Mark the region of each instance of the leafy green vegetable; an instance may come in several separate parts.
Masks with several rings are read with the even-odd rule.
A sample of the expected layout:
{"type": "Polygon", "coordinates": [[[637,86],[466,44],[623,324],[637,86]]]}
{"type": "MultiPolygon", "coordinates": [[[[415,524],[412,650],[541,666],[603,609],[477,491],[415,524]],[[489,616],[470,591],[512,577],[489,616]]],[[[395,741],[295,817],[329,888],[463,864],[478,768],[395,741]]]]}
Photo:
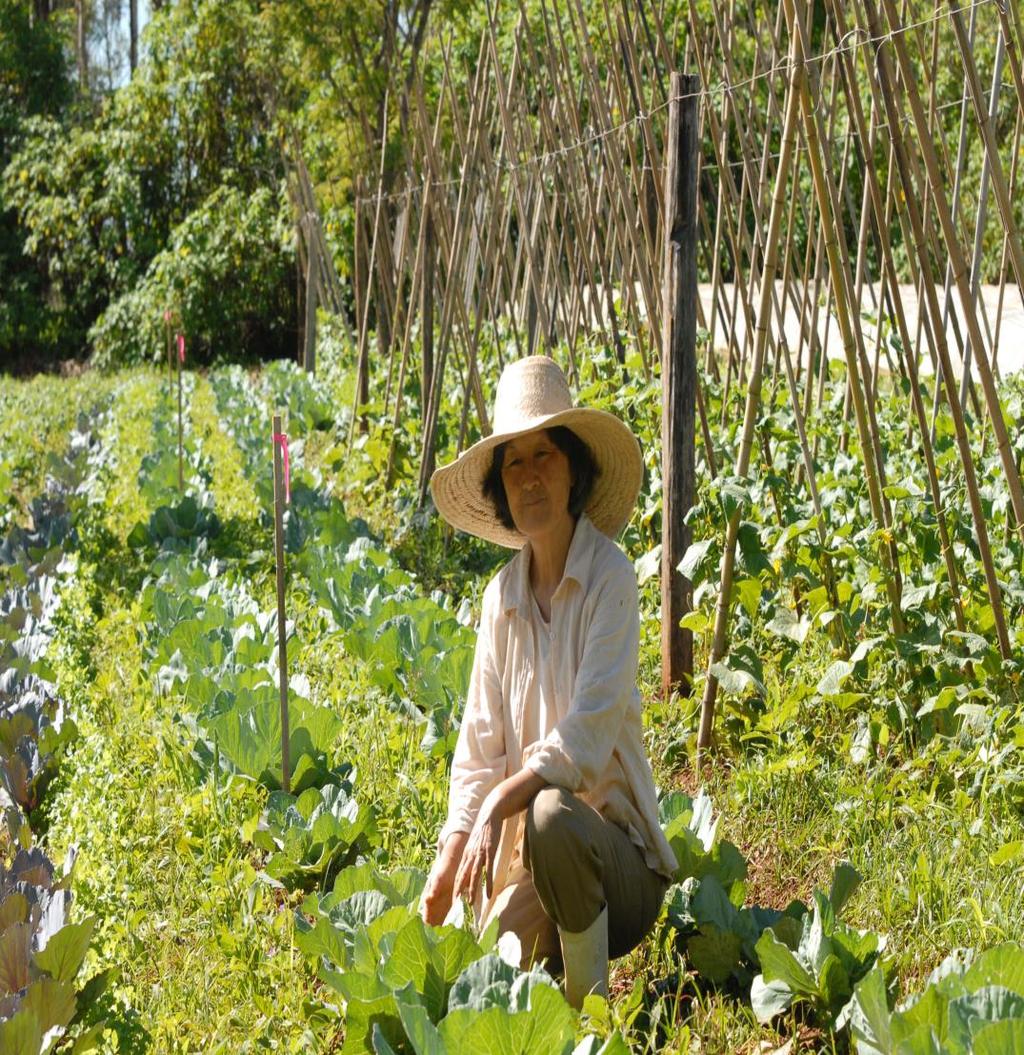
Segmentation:
{"type": "Polygon", "coordinates": [[[930,976],[923,991],[909,998],[894,1011],[889,1011],[884,974],[877,964],[856,987],[852,1008],[851,1027],[860,1055],[913,1055],[926,1051],[946,1055],[988,1055],[1020,1051],[1024,1033],[1024,946],[1016,942],[1007,942],[974,955],[951,954],[930,976]]]}
{"type": "MultiPolygon", "coordinates": [[[[797,1002],[808,1002],[824,1020],[844,1024],[849,1013],[848,1007],[854,986],[871,968],[885,944],[884,939],[873,933],[853,930],[837,919],[836,908],[826,895],[815,890],[812,910],[804,915],[798,942],[788,943],[779,937],[771,926],[762,933],[755,947],[762,971],[752,982],[751,1001],[755,1014],[760,1021],[768,1021],[797,1002]]],[[[833,889],[842,900],[851,892],[851,879],[847,876],[833,883],[833,889]]]]}
{"type": "Polygon", "coordinates": [[[320,882],[325,874],[352,861],[357,853],[364,852],[376,841],[375,816],[372,807],[358,804],[350,795],[351,787],[328,785],[321,788],[308,788],[296,797],[279,790],[270,794],[264,822],[252,833],[255,846],[270,852],[266,867],[267,874],[291,888],[304,888],[320,882]]]}

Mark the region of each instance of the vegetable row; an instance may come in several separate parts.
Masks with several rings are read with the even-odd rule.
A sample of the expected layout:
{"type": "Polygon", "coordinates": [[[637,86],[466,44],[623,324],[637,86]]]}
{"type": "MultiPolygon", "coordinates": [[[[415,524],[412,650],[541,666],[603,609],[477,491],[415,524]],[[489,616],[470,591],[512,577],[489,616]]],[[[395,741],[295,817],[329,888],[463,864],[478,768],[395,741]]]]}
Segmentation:
{"type": "Polygon", "coordinates": [[[110,971],[101,971],[82,983],[80,976],[94,930],[94,918],[73,921],[71,885],[75,851],[58,867],[35,842],[45,829],[45,793],[78,733],[55,681],[51,655],[62,592],[77,576],[78,523],[98,494],[109,455],[98,439],[109,423],[109,410],[96,405],[90,415],[82,414],[71,432],[65,454],[50,454],[44,491],[31,502],[29,527],[12,526],[0,543],[0,570],[6,587],[0,598],[0,799],[9,853],[0,857],[0,1051],[28,1055],[41,1055],[73,1036],[76,1051],[87,1051],[104,1027],[103,1022],[84,1022],[110,981],[110,971]]]}

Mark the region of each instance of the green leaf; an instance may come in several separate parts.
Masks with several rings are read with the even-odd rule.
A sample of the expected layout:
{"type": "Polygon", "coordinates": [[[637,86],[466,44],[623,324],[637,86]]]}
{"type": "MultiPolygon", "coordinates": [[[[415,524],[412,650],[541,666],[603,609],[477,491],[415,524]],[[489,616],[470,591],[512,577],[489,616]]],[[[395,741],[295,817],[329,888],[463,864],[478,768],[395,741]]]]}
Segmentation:
{"type": "Polygon", "coordinates": [[[375,1022],[372,1028],[372,1050],[375,1055],[397,1055],[396,1051],[389,1043],[380,1027],[380,1024],[375,1022]]]}
{"type": "Polygon", "coordinates": [[[740,603],[751,619],[756,617],[763,590],[762,582],[757,578],[745,578],[734,582],[733,590],[740,603]]]}
{"type": "Polygon", "coordinates": [[[900,607],[904,611],[920,608],[925,602],[934,598],[937,590],[937,583],[928,584],[904,590],[901,596],[900,607]]]}
{"type": "Polygon", "coordinates": [[[439,1030],[449,1052],[470,1052],[481,1055],[532,1055],[537,1052],[546,1055],[569,1055],[573,1046],[576,1016],[557,989],[548,984],[536,984],[529,991],[529,1003],[526,1009],[511,1014],[501,1006],[491,1006],[479,1012],[463,1007],[448,1014],[440,1023],[439,1030]]]}
{"type": "Polygon", "coordinates": [[[88,1052],[93,1051],[100,1045],[104,1033],[107,1028],[108,1023],[104,1020],[94,1024],[77,1035],[69,1055],[84,1055],[88,1052]]]}
{"type": "Polygon", "coordinates": [[[833,954],[829,954],[822,963],[819,973],[818,986],[826,1005],[836,1013],[851,995],[851,988],[849,975],[838,957],[833,954]]]}
{"type": "Polygon", "coordinates": [[[395,935],[390,954],[381,972],[381,979],[394,990],[411,983],[423,997],[433,1019],[439,1019],[443,1011],[447,988],[434,949],[436,938],[418,916],[409,920],[395,935]]]}
{"type": "Polygon", "coordinates": [[[9,927],[0,936],[0,997],[10,993],[16,993],[27,986],[30,982],[29,965],[29,957],[32,935],[32,927],[27,923],[20,923],[9,927]]]}
{"type": "Polygon", "coordinates": [[[1024,997],[1024,947],[1015,942],[1005,942],[988,949],[978,955],[964,973],[963,982],[967,992],[973,992],[984,986],[1000,986],[1024,997]]]}
{"type": "Polygon", "coordinates": [[[752,984],[750,998],[753,1011],[759,1022],[766,1023],[779,1014],[785,1011],[790,1007],[794,995],[791,989],[781,980],[766,982],[762,974],[757,974],[752,984]]]}
{"type": "Polygon", "coordinates": [[[69,982],[43,976],[30,985],[22,1001],[21,1008],[33,1014],[43,1034],[55,1028],[65,1028],[75,1015],[77,1003],[73,986],[69,982]]]}
{"type": "Polygon", "coordinates": [[[27,1009],[22,1009],[11,1018],[0,1023],[0,1050],[6,1055],[39,1055],[42,1044],[42,1031],[33,1013],[27,1009]]]}
{"type": "Polygon", "coordinates": [[[816,690],[819,694],[826,697],[836,695],[841,691],[842,683],[853,671],[854,665],[850,662],[841,659],[833,662],[827,670],[817,685],[816,690]]]}
{"type": "Polygon", "coordinates": [[[698,933],[687,939],[686,948],[687,956],[695,969],[701,976],[719,985],[724,984],[739,968],[742,956],[742,937],[734,930],[726,930],[711,924],[701,924],[698,933]]]}
{"type": "Polygon", "coordinates": [[[880,967],[875,965],[856,987],[851,1018],[851,1031],[858,1044],[858,1050],[866,1055],[892,1052],[893,1043],[884,975],[880,967]]]}
{"type": "Polygon", "coordinates": [[[1004,987],[992,985],[979,988],[976,992],[951,1000],[948,1006],[950,1046],[967,1052],[973,1049],[972,1037],[987,1024],[1009,1019],[1018,1019],[1024,1024],[1024,997],[1004,987]]]}
{"type": "Polygon", "coordinates": [[[776,607],[774,618],[766,625],[767,632],[792,640],[798,644],[803,644],[811,628],[811,621],[805,616],[798,616],[795,611],[780,605],[776,607]]]}
{"type": "Polygon", "coordinates": [[[835,868],[828,898],[837,916],[862,881],[862,876],[849,862],[841,862],[835,868]]]}
{"type": "Polygon", "coordinates": [[[717,678],[722,689],[727,692],[740,695],[751,689],[763,696],[767,695],[767,691],[761,680],[748,666],[743,658],[734,654],[729,654],[709,668],[709,673],[717,678]]]}
{"type": "Polygon", "coordinates": [[[37,966],[58,981],[69,982],[73,980],[85,958],[93,934],[95,919],[89,919],[77,924],[67,924],[51,937],[44,949],[35,954],[34,958],[37,966]]]}
{"type": "Polygon", "coordinates": [[[399,1016],[408,1039],[416,1055],[448,1055],[440,1034],[434,1025],[426,1009],[409,992],[411,986],[395,994],[399,1016]]]}
{"type": "Polygon", "coordinates": [[[715,540],[712,538],[692,543],[687,549],[681,561],[677,566],[677,570],[694,585],[698,585],[697,571],[702,565],[715,540]]]}
{"type": "Polygon", "coordinates": [[[687,629],[695,633],[702,633],[709,627],[709,620],[706,614],[698,609],[685,614],[680,621],[680,627],[687,629]]]}
{"type": "Polygon", "coordinates": [[[874,637],[869,637],[859,642],[853,653],[850,657],[850,662],[855,665],[867,658],[878,644],[885,640],[883,636],[876,636],[874,637]]]}
{"type": "Polygon", "coordinates": [[[1024,1021],[1017,1018],[990,1024],[978,1030],[973,1039],[973,1055],[1024,1055],[1024,1021]]]}
{"type": "Polygon", "coordinates": [[[452,1011],[462,1008],[479,1012],[494,1006],[509,1009],[512,984],[517,974],[516,970],[495,954],[488,954],[467,966],[452,986],[449,996],[448,1007],[452,1011]]]}
{"type": "Polygon", "coordinates": [[[756,944],[756,950],[765,982],[783,982],[794,995],[814,995],[818,991],[816,981],[788,947],[778,940],[771,930],[765,930],[756,944]]]}
{"type": "Polygon", "coordinates": [[[662,547],[659,543],[635,561],[634,565],[637,577],[638,585],[642,585],[649,580],[660,573],[662,547]]]}
{"type": "Polygon", "coordinates": [[[1019,840],[1003,844],[1000,849],[991,854],[989,858],[991,864],[998,867],[1004,864],[1017,862],[1024,858],[1024,841],[1019,840]]]}
{"type": "Polygon", "coordinates": [[[739,549],[739,565],[747,575],[756,577],[765,572],[774,575],[774,569],[762,546],[758,525],[749,521],[743,521],[738,528],[737,540],[739,549]]]}
{"type": "Polygon", "coordinates": [[[751,505],[751,496],[749,486],[742,477],[732,477],[723,481],[720,491],[720,499],[726,520],[730,520],[737,511],[747,508],[751,505]]]}

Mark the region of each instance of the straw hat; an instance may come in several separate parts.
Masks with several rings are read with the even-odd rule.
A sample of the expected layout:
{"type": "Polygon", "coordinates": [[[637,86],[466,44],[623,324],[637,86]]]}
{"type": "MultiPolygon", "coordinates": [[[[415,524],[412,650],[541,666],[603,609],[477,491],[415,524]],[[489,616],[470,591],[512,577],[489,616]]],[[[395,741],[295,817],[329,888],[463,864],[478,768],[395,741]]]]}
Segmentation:
{"type": "Polygon", "coordinates": [[[633,511],[642,480],[643,460],[638,442],[629,427],[613,414],[592,408],[574,407],[565,374],[554,360],[546,356],[531,356],[509,363],[502,373],[496,391],[492,434],[473,445],[454,462],[435,471],[430,482],[435,505],[442,516],[456,528],[512,549],[520,549],[527,539],[519,531],[502,526],[492,502],[483,495],[483,481],[491,465],[495,446],[536,429],[566,426],[588,445],[599,471],[585,511],[595,526],[604,534],[613,538],[621,531],[633,511]]]}

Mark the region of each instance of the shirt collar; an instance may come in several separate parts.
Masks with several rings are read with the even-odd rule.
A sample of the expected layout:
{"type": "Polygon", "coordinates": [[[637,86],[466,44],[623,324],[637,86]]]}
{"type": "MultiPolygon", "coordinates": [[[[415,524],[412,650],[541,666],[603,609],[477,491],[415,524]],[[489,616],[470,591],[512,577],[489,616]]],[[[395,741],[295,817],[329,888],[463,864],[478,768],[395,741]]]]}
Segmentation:
{"type": "MultiPolygon", "coordinates": [[[[580,513],[567,555],[562,579],[556,592],[567,579],[575,581],[585,592],[588,588],[593,560],[595,528],[586,513],[580,513]]],[[[504,582],[502,593],[502,606],[507,615],[528,603],[530,589],[529,574],[531,544],[528,540],[510,563],[509,574],[504,582]]]]}

